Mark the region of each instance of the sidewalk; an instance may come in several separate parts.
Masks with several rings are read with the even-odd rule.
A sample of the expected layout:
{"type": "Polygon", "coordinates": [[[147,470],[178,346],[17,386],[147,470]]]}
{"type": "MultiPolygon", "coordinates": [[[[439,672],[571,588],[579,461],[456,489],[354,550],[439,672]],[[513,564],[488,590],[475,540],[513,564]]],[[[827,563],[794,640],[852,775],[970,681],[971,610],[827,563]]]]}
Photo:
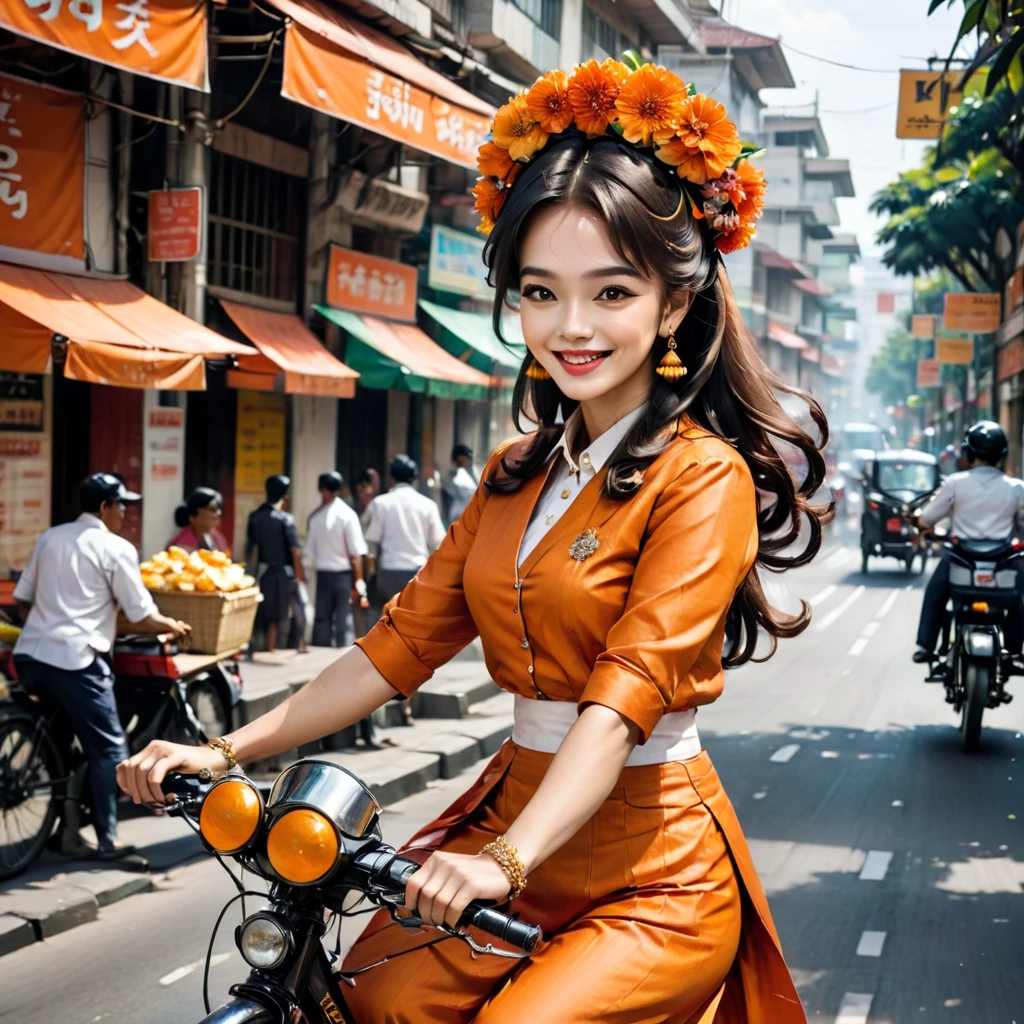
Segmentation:
{"type": "MultiPolygon", "coordinates": [[[[396,746],[373,751],[346,741],[348,729],[329,738],[331,749],[321,750],[317,744],[301,753],[336,762],[363,779],[384,806],[424,790],[435,779],[452,777],[496,751],[512,731],[512,695],[501,693],[488,677],[477,642],[433,676],[414,698],[415,725],[377,728],[377,739],[390,739],[396,746]]],[[[149,873],[138,873],[45,853],[29,872],[0,885],[0,956],[95,919],[103,907],[139,892],[148,892],[166,882],[169,870],[206,855],[199,840],[183,820],[152,814],[126,805],[120,835],[150,861],[149,873]]],[[[253,720],[311,680],[342,653],[336,650],[312,648],[307,656],[284,651],[274,655],[260,654],[242,665],[243,698],[236,711],[236,726],[253,720]]],[[[298,758],[294,751],[250,768],[250,775],[268,789],[279,771],[298,758]]]]}

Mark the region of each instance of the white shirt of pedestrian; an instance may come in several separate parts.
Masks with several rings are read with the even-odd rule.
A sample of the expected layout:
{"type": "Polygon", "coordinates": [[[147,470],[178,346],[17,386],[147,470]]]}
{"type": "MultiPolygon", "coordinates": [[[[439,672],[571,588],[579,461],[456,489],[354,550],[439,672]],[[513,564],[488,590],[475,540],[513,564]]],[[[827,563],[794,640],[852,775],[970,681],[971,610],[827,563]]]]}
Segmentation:
{"type": "Polygon", "coordinates": [[[993,466],[978,466],[969,470],[952,474],[944,481],[937,494],[921,513],[922,522],[931,527],[951,514],[950,535],[966,540],[1001,540],[1010,538],[1018,524],[1024,527],[1024,481],[1010,476],[993,466]]]}
{"type": "Polygon", "coordinates": [[[387,571],[407,571],[420,569],[443,539],[446,533],[436,503],[414,489],[410,484],[396,484],[390,491],[375,498],[369,507],[370,519],[365,535],[366,541],[379,545],[378,568],[387,571]]]}
{"type": "Polygon", "coordinates": [[[572,450],[583,424],[582,413],[578,407],[566,422],[562,437],[552,452],[547,481],[533,512],[519,550],[520,566],[542,539],[557,523],[591,480],[598,475],[630,429],[643,413],[646,406],[642,405],[625,415],[581,452],[578,461],[573,458],[572,450]]]}
{"type": "Polygon", "coordinates": [[[98,654],[109,653],[114,640],[119,605],[129,622],[139,622],[158,610],[142,581],[136,549],[129,541],[110,532],[98,516],[84,512],[75,521],[47,529],[37,541],[31,557],[13,592],[15,599],[33,605],[14,652],[72,672],[88,667],[98,654]]]}
{"type": "Polygon", "coordinates": [[[368,554],[368,549],[357,513],[340,498],[336,497],[329,504],[322,505],[310,515],[307,523],[306,552],[307,561],[318,571],[330,572],[351,571],[352,559],[368,554]]]}

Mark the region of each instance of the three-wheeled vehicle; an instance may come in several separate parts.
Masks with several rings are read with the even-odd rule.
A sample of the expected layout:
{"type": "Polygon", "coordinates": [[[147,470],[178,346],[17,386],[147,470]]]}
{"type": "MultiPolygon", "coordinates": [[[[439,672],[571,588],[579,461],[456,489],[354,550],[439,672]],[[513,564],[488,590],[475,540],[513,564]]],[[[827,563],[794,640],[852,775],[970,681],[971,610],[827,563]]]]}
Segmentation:
{"type": "Polygon", "coordinates": [[[933,455],[909,449],[876,451],[864,489],[864,509],[861,519],[862,572],[868,572],[869,557],[893,557],[902,561],[908,572],[913,570],[915,559],[919,559],[919,571],[923,571],[927,562],[928,550],[915,523],[915,515],[929,500],[939,486],[941,478],[938,462],[933,455]]]}

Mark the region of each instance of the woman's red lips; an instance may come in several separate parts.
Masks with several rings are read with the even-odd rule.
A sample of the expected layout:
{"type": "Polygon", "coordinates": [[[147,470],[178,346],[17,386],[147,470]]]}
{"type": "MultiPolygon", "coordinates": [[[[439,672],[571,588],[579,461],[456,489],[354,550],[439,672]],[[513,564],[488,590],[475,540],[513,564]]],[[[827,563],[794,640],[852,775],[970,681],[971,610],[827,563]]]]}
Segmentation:
{"type": "Polygon", "coordinates": [[[610,351],[592,350],[561,350],[552,353],[556,358],[563,369],[571,375],[581,376],[591,372],[601,365],[610,354],[610,351]]]}

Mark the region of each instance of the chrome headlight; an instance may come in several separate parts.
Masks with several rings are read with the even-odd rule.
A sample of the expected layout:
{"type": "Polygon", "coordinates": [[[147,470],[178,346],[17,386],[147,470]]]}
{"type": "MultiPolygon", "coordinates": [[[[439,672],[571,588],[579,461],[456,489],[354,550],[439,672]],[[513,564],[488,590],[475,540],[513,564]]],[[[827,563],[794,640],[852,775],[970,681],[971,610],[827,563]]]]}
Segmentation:
{"type": "Polygon", "coordinates": [[[259,969],[271,969],[280,965],[290,953],[292,946],[291,935],[277,919],[265,913],[259,913],[250,917],[240,926],[237,944],[242,956],[251,967],[259,969]]]}

